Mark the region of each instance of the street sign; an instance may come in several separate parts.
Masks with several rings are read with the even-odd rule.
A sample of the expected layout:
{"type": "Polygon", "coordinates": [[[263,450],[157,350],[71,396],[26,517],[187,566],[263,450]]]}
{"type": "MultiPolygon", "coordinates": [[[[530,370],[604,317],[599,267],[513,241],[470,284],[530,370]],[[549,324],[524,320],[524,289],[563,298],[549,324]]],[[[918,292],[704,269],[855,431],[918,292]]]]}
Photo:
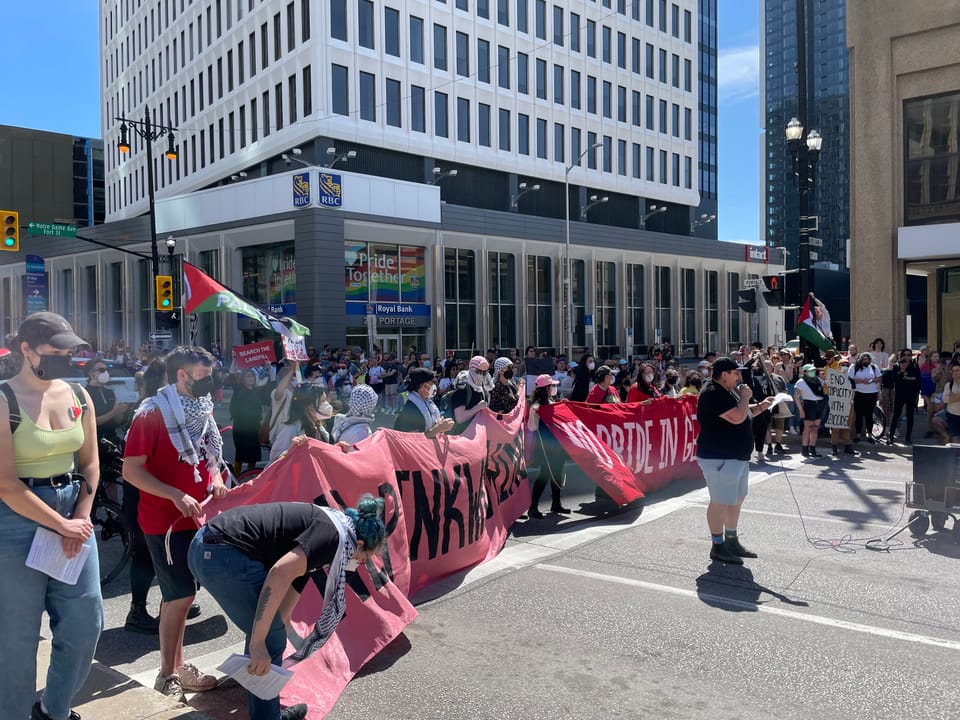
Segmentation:
{"type": "Polygon", "coordinates": [[[823,243],[822,238],[810,237],[808,239],[808,244],[813,247],[822,247],[823,243]]]}
{"type": "Polygon", "coordinates": [[[758,278],[749,278],[744,281],[744,287],[749,289],[750,288],[757,288],[761,287],[761,280],[758,278]]]}
{"type": "Polygon", "coordinates": [[[585,314],[584,316],[583,323],[584,321],[584,326],[589,327],[593,325],[593,318],[592,314],[585,314]]]}
{"type": "Polygon", "coordinates": [[[30,222],[27,227],[28,234],[35,235],[59,237],[76,237],[77,229],[75,226],[57,223],[44,223],[30,222]]]}
{"type": "Polygon", "coordinates": [[[34,255],[28,255],[26,259],[26,271],[24,281],[25,304],[27,313],[43,312],[47,310],[47,278],[44,258],[34,255]]]}
{"type": "Polygon", "coordinates": [[[818,261],[819,256],[817,252],[813,251],[809,251],[809,258],[811,262],[818,261]]]}
{"type": "Polygon", "coordinates": [[[172,334],[168,332],[153,332],[149,334],[149,340],[153,342],[172,341],[172,334]]]}

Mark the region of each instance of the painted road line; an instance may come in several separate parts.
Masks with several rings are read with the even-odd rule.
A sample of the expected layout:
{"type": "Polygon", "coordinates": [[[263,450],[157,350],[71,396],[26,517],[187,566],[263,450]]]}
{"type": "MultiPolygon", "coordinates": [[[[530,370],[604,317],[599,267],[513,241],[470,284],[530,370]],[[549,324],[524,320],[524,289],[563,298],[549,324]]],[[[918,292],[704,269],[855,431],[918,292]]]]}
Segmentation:
{"type": "Polygon", "coordinates": [[[736,609],[763,613],[804,622],[901,641],[960,651],[960,642],[837,619],[814,614],[794,611],[768,605],[733,599],[717,595],[639,580],[597,573],[580,569],[541,564],[534,567],[540,570],[625,585],[726,606],[736,609]]]}
{"type": "MultiPolygon", "coordinates": [[[[897,526],[891,521],[885,523],[881,522],[856,522],[849,520],[840,518],[817,516],[804,514],[802,519],[811,522],[821,522],[848,525],[855,525],[858,527],[873,527],[889,529],[892,532],[897,526]]],[[[751,514],[800,520],[800,516],[796,512],[790,513],[753,509],[741,508],[741,514],[751,514]]],[[[706,508],[708,503],[690,502],[691,507],[699,507],[706,508]]]]}

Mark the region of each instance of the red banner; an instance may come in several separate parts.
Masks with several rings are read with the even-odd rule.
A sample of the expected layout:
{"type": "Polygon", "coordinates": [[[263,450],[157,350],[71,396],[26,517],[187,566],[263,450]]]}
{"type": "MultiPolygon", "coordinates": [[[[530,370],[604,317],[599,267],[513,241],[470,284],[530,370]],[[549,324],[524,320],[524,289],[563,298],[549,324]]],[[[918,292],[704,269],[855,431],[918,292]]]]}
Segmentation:
{"type": "Polygon", "coordinates": [[[696,461],[696,440],[699,430],[696,414],[697,397],[685,396],[679,398],[659,398],[648,404],[636,403],[594,405],[582,403],[564,402],[539,408],[540,414],[571,457],[614,501],[623,504],[663,487],[676,479],[686,476],[702,477],[696,461]]]}
{"type": "MultiPolygon", "coordinates": [[[[368,492],[384,499],[388,540],[379,557],[349,575],[346,615],[334,634],[320,650],[294,666],[294,677],[281,694],[284,704],[308,703],[312,717],[322,717],[333,707],[343,688],[361,667],[392,640],[417,616],[407,598],[437,581],[497,555],[505,542],[510,525],[530,506],[530,486],[520,476],[523,454],[521,429],[524,410],[523,402],[500,422],[490,411],[483,411],[462,436],[427,439],[422,433],[404,433],[383,429],[356,445],[356,451],[345,455],[338,447],[311,441],[296,447],[254,480],[231,491],[225,498],[208,502],[205,519],[235,506],[278,501],[314,501],[333,507],[354,506],[361,495],[368,492]]],[[[302,636],[306,636],[321,613],[322,595],[309,583],[293,614],[294,624],[302,636]]]]}
{"type": "Polygon", "coordinates": [[[240,370],[245,370],[263,365],[266,361],[272,363],[276,361],[276,355],[274,349],[274,345],[272,341],[261,341],[246,345],[233,347],[233,353],[237,368],[240,370]]]}

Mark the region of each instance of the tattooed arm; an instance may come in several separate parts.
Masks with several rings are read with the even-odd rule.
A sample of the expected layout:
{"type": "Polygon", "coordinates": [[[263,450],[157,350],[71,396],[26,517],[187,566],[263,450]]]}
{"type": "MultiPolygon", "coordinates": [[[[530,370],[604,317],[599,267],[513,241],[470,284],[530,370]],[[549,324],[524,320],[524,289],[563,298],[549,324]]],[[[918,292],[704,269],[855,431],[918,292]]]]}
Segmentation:
{"type": "Polygon", "coordinates": [[[276,615],[289,591],[293,581],[307,572],[307,559],[303,549],[298,546],[279,559],[268,573],[260,594],[249,638],[250,658],[249,672],[254,675],[264,675],[269,671],[271,660],[265,644],[266,637],[276,615]]]}

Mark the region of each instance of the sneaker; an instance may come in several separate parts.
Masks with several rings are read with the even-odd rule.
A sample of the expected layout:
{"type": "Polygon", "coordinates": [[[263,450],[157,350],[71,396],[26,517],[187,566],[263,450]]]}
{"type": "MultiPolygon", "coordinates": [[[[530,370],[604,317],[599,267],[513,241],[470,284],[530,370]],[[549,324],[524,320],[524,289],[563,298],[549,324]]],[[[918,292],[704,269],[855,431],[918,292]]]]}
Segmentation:
{"type": "Polygon", "coordinates": [[[774,449],[772,445],[768,445],[766,452],[766,457],[770,458],[774,457],[774,449]]]}
{"type": "Polygon", "coordinates": [[[788,451],[784,448],[782,444],[776,443],[774,447],[775,453],[779,455],[783,455],[788,454],[788,451]]]}
{"type": "Polygon", "coordinates": [[[215,689],[219,683],[215,676],[203,673],[194,665],[189,663],[186,663],[176,670],[183,690],[189,692],[203,692],[215,689]]]}
{"type": "Polygon", "coordinates": [[[886,444],[889,446],[893,446],[895,443],[894,438],[891,437],[886,440],[886,444]]]}
{"type": "Polygon", "coordinates": [[[551,508],[551,513],[567,515],[571,514],[571,510],[561,505],[553,505],[551,508]]]}
{"type": "Polygon", "coordinates": [[[537,508],[531,508],[527,514],[529,518],[534,519],[544,519],[544,514],[537,508]]]}
{"type": "Polygon", "coordinates": [[[876,444],[876,440],[871,436],[867,435],[865,439],[870,444],[876,444]]]}
{"type": "Polygon", "coordinates": [[[187,617],[188,620],[192,620],[201,615],[201,609],[198,603],[193,602],[190,606],[188,610],[187,617]]]}
{"type": "Polygon", "coordinates": [[[739,565],[743,564],[743,559],[727,548],[726,543],[711,543],[711,550],[709,556],[712,561],[716,561],[728,564],[739,565]]]}
{"type": "Polygon", "coordinates": [[[738,537],[726,538],[724,544],[728,551],[741,558],[758,558],[757,554],[745,548],[740,542],[738,537]]]}
{"type": "Polygon", "coordinates": [[[280,720],[302,720],[306,717],[308,710],[308,705],[301,703],[284,709],[280,712],[280,720]]]}
{"type": "Polygon", "coordinates": [[[859,454],[853,447],[852,445],[846,445],[844,449],[844,454],[855,456],[859,454]]]}
{"type": "Polygon", "coordinates": [[[159,635],[159,619],[150,616],[146,609],[146,605],[131,605],[131,607],[125,621],[124,629],[128,631],[133,632],[150,635],[159,635]]]}
{"type": "MultiPolygon", "coordinates": [[[[31,720],[53,720],[43,710],[39,700],[34,703],[31,712],[31,720]]],[[[81,720],[80,713],[70,710],[69,720],[81,720]]]]}
{"type": "Polygon", "coordinates": [[[186,704],[187,700],[184,694],[180,678],[177,674],[166,676],[158,675],[154,685],[155,690],[179,703],[186,704]]]}
{"type": "Polygon", "coordinates": [[[818,452],[817,454],[815,447],[811,446],[809,449],[808,457],[814,458],[818,458],[822,456],[818,452]]]}
{"type": "Polygon", "coordinates": [[[833,444],[831,451],[831,455],[835,457],[839,456],[838,446],[834,445],[833,444]]]}

